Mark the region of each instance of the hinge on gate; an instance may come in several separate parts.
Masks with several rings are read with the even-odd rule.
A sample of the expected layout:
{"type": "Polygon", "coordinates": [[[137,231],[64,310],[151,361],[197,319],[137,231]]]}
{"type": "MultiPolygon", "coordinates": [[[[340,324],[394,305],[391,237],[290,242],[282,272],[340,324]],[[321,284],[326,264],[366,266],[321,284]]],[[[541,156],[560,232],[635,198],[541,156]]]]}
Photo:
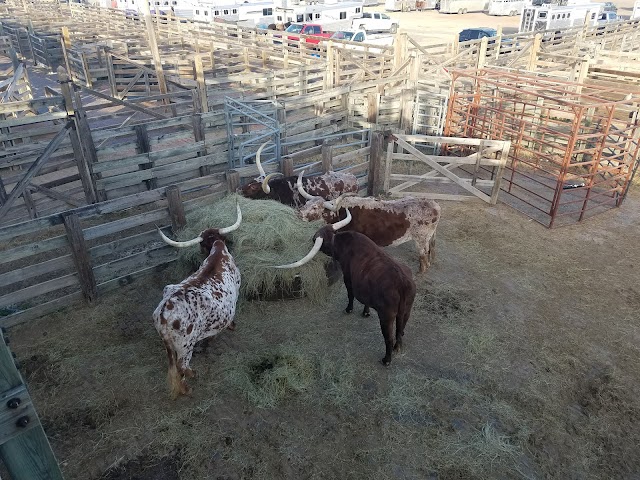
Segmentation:
{"type": "Polygon", "coordinates": [[[25,432],[38,425],[39,425],[39,420],[29,394],[25,385],[20,385],[7,391],[0,393],[0,445],[25,432]]]}

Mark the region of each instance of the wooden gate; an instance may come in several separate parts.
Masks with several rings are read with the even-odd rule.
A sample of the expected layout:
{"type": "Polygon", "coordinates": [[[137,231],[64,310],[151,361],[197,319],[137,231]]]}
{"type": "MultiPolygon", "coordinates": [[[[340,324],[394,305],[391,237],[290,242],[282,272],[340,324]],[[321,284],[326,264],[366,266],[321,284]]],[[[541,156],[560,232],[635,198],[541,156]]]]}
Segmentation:
{"type": "Polygon", "coordinates": [[[384,191],[394,196],[412,196],[448,200],[465,200],[478,198],[493,205],[497,202],[501,177],[506,163],[510,145],[510,141],[502,141],[418,135],[391,135],[387,150],[387,156],[384,180],[384,191]],[[428,155],[423,150],[440,151],[442,155],[428,155]]]}

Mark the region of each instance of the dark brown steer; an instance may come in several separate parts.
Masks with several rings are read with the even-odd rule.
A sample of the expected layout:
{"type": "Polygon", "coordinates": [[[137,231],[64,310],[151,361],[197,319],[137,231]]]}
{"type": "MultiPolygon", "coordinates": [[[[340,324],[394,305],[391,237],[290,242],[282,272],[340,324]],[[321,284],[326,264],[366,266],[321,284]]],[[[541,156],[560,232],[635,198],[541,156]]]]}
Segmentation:
{"type": "Polygon", "coordinates": [[[354,298],[364,304],[363,315],[368,316],[369,308],[373,308],[378,314],[385,342],[386,350],[382,363],[387,366],[391,363],[392,350],[398,351],[401,347],[405,327],[410,315],[416,292],[416,286],[409,268],[395,260],[366,236],[352,231],[335,232],[351,221],[351,214],[347,208],[345,219],[333,225],[327,225],[319,229],[314,236],[314,248],[300,261],[287,265],[278,266],[275,268],[294,268],[305,264],[320,251],[338,261],[341,267],[348,296],[348,305],[345,313],[352,313],[354,298]],[[395,344],[394,341],[394,320],[395,322],[395,344]]]}

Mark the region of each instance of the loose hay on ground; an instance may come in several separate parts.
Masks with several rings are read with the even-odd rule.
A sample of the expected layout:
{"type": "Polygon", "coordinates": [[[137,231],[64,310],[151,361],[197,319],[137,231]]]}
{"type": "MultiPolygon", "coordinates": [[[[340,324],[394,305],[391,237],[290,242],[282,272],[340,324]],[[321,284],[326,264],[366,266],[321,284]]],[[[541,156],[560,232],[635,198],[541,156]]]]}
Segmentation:
{"type": "MultiPolygon", "coordinates": [[[[202,231],[208,228],[219,228],[229,226],[236,221],[236,201],[240,206],[243,218],[239,229],[229,234],[229,246],[241,274],[241,297],[245,299],[268,298],[277,294],[279,289],[285,292],[294,292],[299,289],[314,302],[324,299],[328,284],[325,266],[329,261],[325,255],[318,255],[302,269],[273,269],[273,265],[290,263],[303,257],[308,253],[312,245],[311,239],[323,222],[304,222],[297,218],[294,210],[290,207],[271,200],[249,200],[237,195],[229,195],[207,207],[201,208],[187,216],[187,227],[178,234],[180,240],[195,238],[202,231]],[[300,284],[295,280],[298,275],[300,284]]],[[[179,261],[193,267],[201,263],[203,257],[196,246],[180,250],[179,261]]]]}

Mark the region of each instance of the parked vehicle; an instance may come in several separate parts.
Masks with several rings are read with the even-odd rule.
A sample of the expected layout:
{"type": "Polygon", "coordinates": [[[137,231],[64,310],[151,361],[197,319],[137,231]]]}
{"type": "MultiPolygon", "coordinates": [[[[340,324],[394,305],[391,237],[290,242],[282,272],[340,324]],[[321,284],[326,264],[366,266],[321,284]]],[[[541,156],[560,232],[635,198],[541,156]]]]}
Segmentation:
{"type": "Polygon", "coordinates": [[[613,12],[617,13],[617,6],[612,2],[606,2],[604,3],[603,12],[613,12]]]}
{"type": "MultiPolygon", "coordinates": [[[[305,37],[305,42],[313,44],[318,44],[324,38],[329,38],[332,34],[332,32],[327,32],[323,31],[323,27],[318,24],[292,23],[284,32],[286,33],[299,34],[297,35],[286,35],[287,40],[294,42],[300,40],[300,35],[308,35],[311,37],[305,37]]],[[[281,38],[281,35],[274,35],[275,38],[281,38]]],[[[274,43],[281,43],[275,40],[274,40],[274,43]]]]}
{"type": "Polygon", "coordinates": [[[482,12],[488,9],[489,0],[440,0],[440,7],[439,9],[440,13],[450,13],[465,14],[469,12],[482,12]]]}
{"type": "Polygon", "coordinates": [[[605,11],[601,13],[600,13],[598,17],[597,22],[599,24],[603,24],[618,21],[619,19],[617,13],[613,11],[605,11]]]}
{"type": "Polygon", "coordinates": [[[368,32],[385,32],[396,33],[400,23],[396,20],[383,13],[374,12],[363,13],[361,18],[357,18],[352,21],[352,29],[355,30],[359,29],[368,32]]]}
{"type": "Polygon", "coordinates": [[[529,4],[528,0],[489,0],[488,9],[488,15],[499,16],[513,16],[520,15],[527,4],[529,4]]]}
{"type": "Polygon", "coordinates": [[[484,37],[489,37],[489,38],[497,36],[497,30],[492,28],[484,27],[478,28],[471,28],[462,30],[459,34],[458,38],[460,43],[461,42],[480,39],[484,37]]]}
{"type": "Polygon", "coordinates": [[[525,7],[521,16],[519,32],[522,33],[527,32],[551,30],[559,30],[577,26],[581,26],[586,23],[591,26],[595,26],[597,22],[602,5],[597,3],[588,3],[584,4],[560,5],[552,4],[548,4],[538,7],[525,7]]]}
{"type": "Polygon", "coordinates": [[[365,50],[365,48],[374,53],[382,52],[382,49],[374,47],[377,45],[380,46],[392,46],[395,38],[393,35],[371,35],[363,30],[357,30],[353,31],[347,30],[342,30],[340,31],[334,32],[330,39],[338,41],[334,46],[341,48],[353,50],[365,50]],[[342,43],[344,42],[354,42],[352,43],[342,43]],[[363,45],[358,45],[359,43],[363,45]]]}
{"type": "Polygon", "coordinates": [[[431,9],[435,9],[436,7],[437,0],[385,0],[385,11],[413,11],[415,10],[420,11],[431,9]]]}
{"type": "Polygon", "coordinates": [[[632,13],[630,19],[640,19],[640,0],[636,0],[633,7],[632,13]]]}

